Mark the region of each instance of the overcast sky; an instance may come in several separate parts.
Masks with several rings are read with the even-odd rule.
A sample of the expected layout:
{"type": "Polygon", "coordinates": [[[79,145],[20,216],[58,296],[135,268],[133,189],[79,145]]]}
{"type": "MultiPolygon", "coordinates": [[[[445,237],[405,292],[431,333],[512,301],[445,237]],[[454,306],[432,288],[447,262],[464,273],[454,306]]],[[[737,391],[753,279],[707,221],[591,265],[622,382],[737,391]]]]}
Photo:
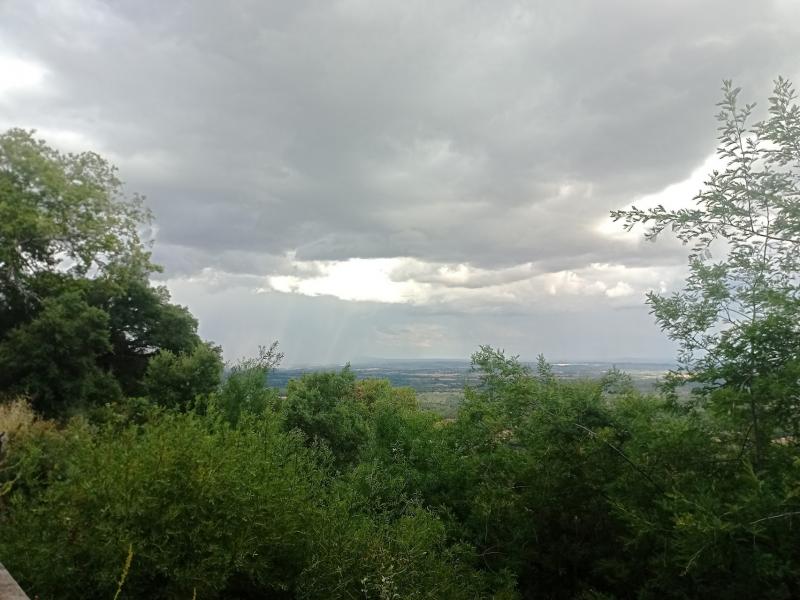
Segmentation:
{"type": "Polygon", "coordinates": [[[466,357],[481,344],[492,344],[529,359],[542,352],[552,359],[670,359],[674,350],[653,322],[643,301],[646,290],[675,290],[684,272],[685,251],[668,239],[653,245],[610,224],[607,211],[632,204],[688,204],[715,163],[716,107],[722,78],[734,78],[747,100],[765,101],[778,74],[800,82],[800,2],[793,0],[550,1],[545,2],[372,0],[264,2],[176,1],[0,0],[0,128],[32,127],[51,144],[66,150],[95,150],[118,165],[128,191],[144,193],[156,219],[153,251],[175,300],[190,307],[200,321],[201,334],[223,345],[227,359],[254,353],[258,345],[279,339],[288,364],[337,363],[367,357],[466,357]]]}

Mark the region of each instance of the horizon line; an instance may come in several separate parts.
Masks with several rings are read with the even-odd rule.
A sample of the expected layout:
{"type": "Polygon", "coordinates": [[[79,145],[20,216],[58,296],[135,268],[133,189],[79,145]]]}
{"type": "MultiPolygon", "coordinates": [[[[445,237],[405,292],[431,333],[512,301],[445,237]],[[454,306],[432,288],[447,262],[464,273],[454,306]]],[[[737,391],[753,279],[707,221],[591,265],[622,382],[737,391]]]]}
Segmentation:
{"type": "MultiPolygon", "coordinates": [[[[471,362],[470,358],[456,357],[357,357],[344,362],[297,362],[277,367],[277,370],[286,369],[315,368],[337,367],[342,368],[348,364],[354,367],[365,366],[371,366],[381,362],[455,362],[467,364],[471,362]]],[[[612,359],[588,358],[565,358],[549,359],[545,357],[551,366],[562,366],[597,363],[595,364],[612,365],[622,363],[626,364],[647,365],[678,365],[674,358],[650,358],[616,357],[612,359]]],[[[520,361],[524,364],[532,364],[536,362],[536,358],[532,359],[520,357],[520,361]]]]}

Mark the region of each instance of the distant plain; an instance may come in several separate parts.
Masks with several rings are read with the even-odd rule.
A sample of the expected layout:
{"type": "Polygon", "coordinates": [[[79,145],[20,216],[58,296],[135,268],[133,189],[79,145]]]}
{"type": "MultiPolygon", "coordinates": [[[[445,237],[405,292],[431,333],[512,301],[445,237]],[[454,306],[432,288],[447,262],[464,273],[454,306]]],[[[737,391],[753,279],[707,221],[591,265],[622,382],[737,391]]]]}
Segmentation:
{"type": "MultiPolygon", "coordinates": [[[[415,389],[421,407],[437,413],[446,418],[454,417],[463,398],[464,388],[469,385],[479,384],[479,374],[472,370],[469,362],[464,360],[410,359],[378,359],[351,364],[351,368],[358,379],[387,379],[395,386],[407,386],[415,389]]],[[[561,379],[598,379],[610,370],[615,368],[630,375],[634,386],[644,393],[653,392],[659,379],[676,365],[669,363],[618,362],[576,362],[562,361],[551,363],[553,373],[561,379]]],[[[268,386],[285,390],[289,380],[312,372],[338,370],[344,365],[326,365],[277,369],[269,375],[268,386]]],[[[527,366],[535,370],[535,364],[525,362],[527,366]]]]}

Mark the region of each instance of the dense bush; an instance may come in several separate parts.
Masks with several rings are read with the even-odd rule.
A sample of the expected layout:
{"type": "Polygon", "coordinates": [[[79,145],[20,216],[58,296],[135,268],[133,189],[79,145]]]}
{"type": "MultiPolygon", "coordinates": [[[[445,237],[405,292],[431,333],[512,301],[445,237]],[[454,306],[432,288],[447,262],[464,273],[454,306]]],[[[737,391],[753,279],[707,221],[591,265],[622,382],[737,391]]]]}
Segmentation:
{"type": "Polygon", "coordinates": [[[755,472],[727,416],[636,393],[617,372],[602,381],[564,383],[554,379],[543,362],[536,373],[489,347],[473,357],[483,376],[480,385],[470,390],[452,423],[418,409],[406,393],[379,382],[357,382],[349,371],[304,376],[283,400],[263,388],[264,360],[241,364],[201,407],[181,413],[184,403],[169,403],[169,409],[143,398],[109,406],[61,427],[39,420],[19,402],[0,411],[0,426],[15,431],[2,456],[0,511],[0,558],[31,593],[60,598],[113,597],[129,550],[134,553],[122,597],[165,597],[410,598],[683,598],[798,597],[800,556],[791,523],[800,512],[800,455],[791,439],[776,439],[755,472]]]}
{"type": "Polygon", "coordinates": [[[221,359],[221,349],[207,344],[198,344],[192,351],[177,354],[167,350],[163,350],[149,361],[143,382],[147,395],[162,406],[186,410],[198,403],[202,404],[207,401],[211,393],[217,390],[221,379],[223,367],[221,359]]]}
{"type": "Polygon", "coordinates": [[[344,467],[353,464],[357,459],[360,448],[366,439],[368,432],[365,405],[356,401],[356,377],[348,367],[339,372],[328,372],[312,373],[289,382],[285,400],[282,405],[282,414],[286,428],[299,430],[306,434],[310,442],[323,444],[333,452],[337,466],[344,467]]]}
{"type": "Polygon", "coordinates": [[[30,593],[43,597],[74,598],[113,597],[129,550],[133,558],[124,583],[124,598],[207,597],[340,597],[469,598],[485,595],[486,579],[473,566],[469,545],[450,543],[440,518],[409,499],[390,512],[371,506],[359,487],[329,477],[332,455],[326,449],[309,448],[299,430],[283,432],[279,413],[243,416],[233,428],[223,414],[212,409],[205,415],[172,412],[152,407],[143,423],[114,421],[97,427],[77,418],[60,431],[51,426],[39,434],[17,435],[5,458],[3,475],[7,484],[0,506],[0,557],[30,593]]]}
{"type": "MultiPolygon", "coordinates": [[[[302,531],[319,516],[318,496],[322,478],[299,437],[279,433],[267,422],[234,430],[218,420],[167,414],[141,428],[93,430],[78,420],[63,431],[67,453],[45,473],[51,484],[39,493],[27,493],[24,488],[9,497],[3,521],[2,555],[6,564],[31,591],[46,597],[112,597],[129,546],[133,548],[133,564],[124,587],[129,597],[191,597],[194,589],[203,598],[240,586],[276,591],[287,588],[297,577],[309,548],[309,539],[302,531]]],[[[35,443],[14,453],[39,451],[35,443]]]]}

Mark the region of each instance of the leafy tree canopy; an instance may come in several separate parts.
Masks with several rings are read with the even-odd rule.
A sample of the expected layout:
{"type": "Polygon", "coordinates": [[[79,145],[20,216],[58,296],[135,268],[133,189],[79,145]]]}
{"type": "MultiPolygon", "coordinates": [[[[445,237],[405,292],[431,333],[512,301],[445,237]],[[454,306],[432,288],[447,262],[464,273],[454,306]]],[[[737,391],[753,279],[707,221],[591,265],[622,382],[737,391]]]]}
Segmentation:
{"type": "Polygon", "coordinates": [[[190,353],[198,346],[197,323],[187,309],[170,303],[167,289],[151,285],[149,275],[158,270],[139,235],[140,228],[148,224],[150,215],[138,195],[126,196],[114,167],[96,153],[64,154],[35,139],[32,132],[14,129],[0,135],[0,391],[30,394],[36,408],[51,414],[63,413],[72,405],[110,401],[121,395],[141,395],[145,390],[142,382],[149,360],[164,349],[177,354],[190,353]]]}
{"type": "Polygon", "coordinates": [[[125,197],[115,168],[96,153],[64,154],[35,139],[32,132],[12,128],[0,136],[0,296],[27,293],[30,278],[43,272],[66,268],[75,274],[85,275],[93,270],[103,270],[121,258],[141,253],[141,243],[137,229],[151,218],[138,196],[125,197]]]}
{"type": "Polygon", "coordinates": [[[739,103],[740,89],[725,81],[718,119],[720,123],[717,153],[725,164],[724,170],[712,172],[703,190],[695,197],[697,207],[670,211],[661,206],[646,210],[635,208],[611,212],[614,220],[623,220],[628,230],[637,224],[647,224],[646,238],[652,239],[669,227],[684,243],[691,245],[689,272],[684,289],[667,297],[651,291],[647,298],[658,323],[679,344],[681,369],[674,381],[693,380],[703,384],[699,391],[742,425],[743,437],[753,439],[756,463],[772,436],[785,432],[800,433],[800,413],[797,409],[799,386],[796,375],[800,358],[800,138],[800,110],[792,84],[780,77],[775,83],[766,120],[750,124],[755,105],[739,103]]]}

